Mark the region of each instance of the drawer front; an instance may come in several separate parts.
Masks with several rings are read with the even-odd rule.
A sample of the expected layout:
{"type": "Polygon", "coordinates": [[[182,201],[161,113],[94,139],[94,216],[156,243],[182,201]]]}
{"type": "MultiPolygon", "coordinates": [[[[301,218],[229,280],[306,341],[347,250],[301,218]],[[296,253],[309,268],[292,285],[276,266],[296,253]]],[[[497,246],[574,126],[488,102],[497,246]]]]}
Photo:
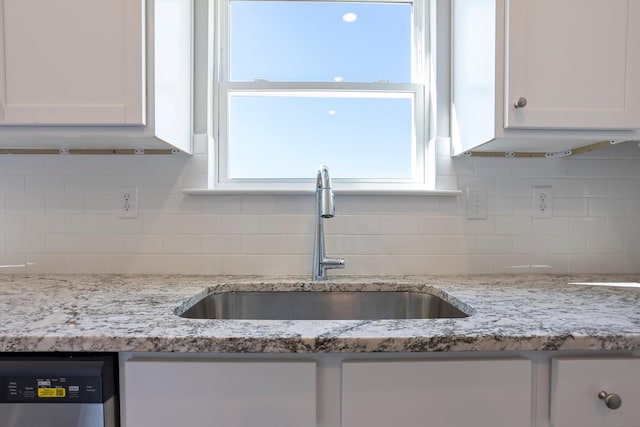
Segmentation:
{"type": "Polygon", "coordinates": [[[429,426],[448,427],[490,426],[495,427],[531,427],[531,416],[532,366],[529,360],[506,360],[415,361],[382,362],[357,361],[345,362],[343,366],[342,389],[342,427],[425,427],[429,426]]]}
{"type": "MultiPolygon", "coordinates": [[[[640,427],[640,358],[616,358],[596,359],[556,358],[552,363],[550,415],[552,427],[640,427]],[[603,398],[598,397],[602,391],[620,396],[622,404],[618,409],[610,409],[603,398]]],[[[615,408],[615,396],[609,404],[615,408]]]]}

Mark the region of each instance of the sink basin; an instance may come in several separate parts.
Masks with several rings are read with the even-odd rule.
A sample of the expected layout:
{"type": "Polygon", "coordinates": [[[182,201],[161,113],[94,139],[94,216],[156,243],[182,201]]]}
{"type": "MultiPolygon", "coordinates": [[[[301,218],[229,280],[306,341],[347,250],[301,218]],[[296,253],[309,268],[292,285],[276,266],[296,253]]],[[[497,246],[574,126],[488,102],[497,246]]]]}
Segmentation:
{"type": "Polygon", "coordinates": [[[356,320],[457,318],[468,317],[468,315],[441,298],[424,292],[404,291],[400,292],[392,291],[234,291],[208,295],[197,302],[182,313],[178,313],[181,317],[201,319],[252,319],[275,320],[356,320]]]}

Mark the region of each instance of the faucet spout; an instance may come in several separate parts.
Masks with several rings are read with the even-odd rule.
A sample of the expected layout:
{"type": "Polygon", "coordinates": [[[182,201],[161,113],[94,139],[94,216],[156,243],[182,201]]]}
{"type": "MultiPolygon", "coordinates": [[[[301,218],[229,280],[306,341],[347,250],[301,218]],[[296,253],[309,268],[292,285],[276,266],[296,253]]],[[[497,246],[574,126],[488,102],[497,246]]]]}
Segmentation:
{"type": "Polygon", "coordinates": [[[334,194],[331,185],[331,181],[328,167],[325,165],[321,165],[317,173],[316,194],[320,211],[319,215],[323,218],[332,218],[335,214],[334,194]]]}
{"type": "Polygon", "coordinates": [[[326,280],[327,277],[326,270],[331,269],[344,268],[345,263],[343,259],[331,258],[326,257],[325,252],[324,233],[323,220],[334,217],[335,213],[334,194],[331,185],[329,170],[326,165],[321,165],[317,173],[316,190],[315,194],[316,198],[316,225],[314,241],[313,268],[313,280],[326,280]]]}

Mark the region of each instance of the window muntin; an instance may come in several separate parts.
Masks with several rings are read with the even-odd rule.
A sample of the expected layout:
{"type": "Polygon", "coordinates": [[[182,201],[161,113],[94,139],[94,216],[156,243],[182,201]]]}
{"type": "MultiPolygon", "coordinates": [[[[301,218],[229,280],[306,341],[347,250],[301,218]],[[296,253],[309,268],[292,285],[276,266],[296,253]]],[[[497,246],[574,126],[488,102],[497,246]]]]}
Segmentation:
{"type": "MultiPolygon", "coordinates": [[[[333,181],[356,184],[356,188],[374,188],[391,183],[426,185],[426,142],[426,65],[424,31],[426,19],[423,1],[347,1],[340,2],[295,0],[275,1],[253,0],[224,0],[219,3],[218,16],[225,18],[220,22],[217,112],[215,122],[218,132],[216,146],[215,186],[221,188],[242,188],[247,182],[255,184],[252,188],[277,189],[280,182],[288,188],[297,181],[306,189],[320,163],[331,166],[333,181]],[[370,56],[370,60],[348,61],[354,58],[353,46],[321,48],[322,40],[307,41],[302,37],[283,37],[280,30],[275,36],[267,36],[267,30],[277,23],[267,19],[263,9],[270,5],[281,11],[281,7],[295,5],[300,15],[295,18],[278,17],[285,23],[290,21],[288,31],[312,33],[307,27],[322,7],[332,10],[334,24],[345,27],[366,19],[368,11],[377,9],[379,16],[386,6],[396,10],[395,38],[390,33],[384,36],[392,40],[369,42],[367,38],[357,37],[361,47],[360,58],[370,56]],[[239,19],[241,8],[251,8],[251,19],[239,19]],[[357,19],[349,24],[341,19],[348,13],[355,13],[357,19]],[[296,48],[308,51],[302,59],[295,57],[296,48]],[[250,22],[268,27],[246,30],[250,22]],[[290,54],[285,62],[280,49],[290,54]],[[308,111],[311,116],[300,118],[302,111],[308,111]],[[269,43],[252,43],[269,38],[269,43]],[[349,124],[340,129],[338,123],[349,124]],[[324,127],[323,123],[331,124],[332,128],[324,127]],[[341,55],[342,63],[334,60],[341,55]]],[[[369,27],[363,34],[376,32],[369,27]]]]}

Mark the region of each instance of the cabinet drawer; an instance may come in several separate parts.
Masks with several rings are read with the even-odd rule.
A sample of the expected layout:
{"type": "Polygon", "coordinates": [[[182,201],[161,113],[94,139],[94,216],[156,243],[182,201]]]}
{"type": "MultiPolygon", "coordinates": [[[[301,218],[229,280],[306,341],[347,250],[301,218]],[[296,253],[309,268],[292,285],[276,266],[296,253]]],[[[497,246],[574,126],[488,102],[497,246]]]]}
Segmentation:
{"type": "Polygon", "coordinates": [[[484,426],[499,427],[529,427],[531,423],[531,388],[532,370],[530,360],[505,360],[407,361],[391,361],[373,362],[359,361],[345,362],[343,366],[342,397],[342,427],[386,427],[391,426],[408,427],[429,426],[452,427],[484,426]]]}
{"type": "Polygon", "coordinates": [[[551,395],[550,413],[552,426],[557,427],[640,427],[640,358],[616,358],[596,359],[559,358],[552,361],[551,395]],[[598,397],[601,391],[617,394],[622,399],[622,404],[619,408],[614,410],[607,407],[604,400],[598,397]]]}
{"type": "Polygon", "coordinates": [[[124,372],[123,427],[173,427],[177,426],[248,427],[258,426],[267,427],[316,427],[316,366],[314,361],[256,361],[158,360],[133,360],[125,361],[124,372]]]}

